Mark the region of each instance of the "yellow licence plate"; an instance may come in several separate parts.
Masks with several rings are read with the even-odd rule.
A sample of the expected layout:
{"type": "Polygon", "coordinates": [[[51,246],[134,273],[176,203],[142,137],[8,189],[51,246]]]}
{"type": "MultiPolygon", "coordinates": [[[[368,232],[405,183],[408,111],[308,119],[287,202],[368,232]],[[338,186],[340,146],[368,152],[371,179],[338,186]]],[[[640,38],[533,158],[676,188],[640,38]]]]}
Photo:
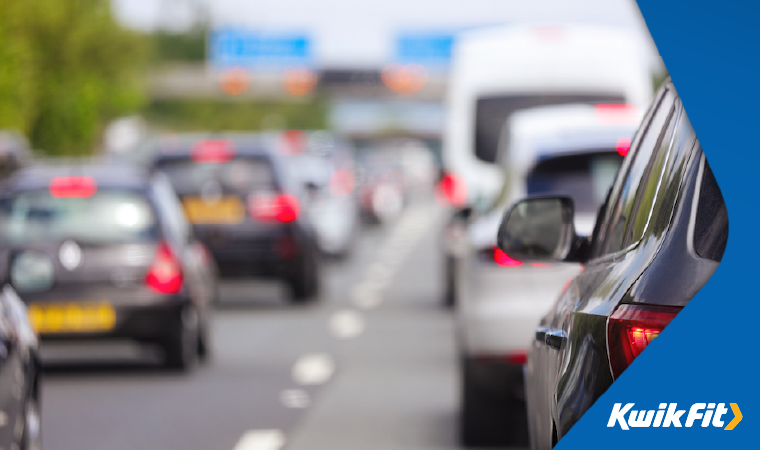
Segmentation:
{"type": "Polygon", "coordinates": [[[183,202],[184,209],[189,221],[195,224],[237,224],[243,221],[245,214],[245,209],[243,204],[239,198],[235,197],[225,197],[213,202],[208,202],[200,198],[185,198],[183,202]]]}
{"type": "Polygon", "coordinates": [[[29,315],[32,326],[39,334],[56,333],[102,332],[113,330],[116,320],[116,315],[112,306],[104,301],[95,303],[79,303],[33,304],[29,306],[29,315]]]}

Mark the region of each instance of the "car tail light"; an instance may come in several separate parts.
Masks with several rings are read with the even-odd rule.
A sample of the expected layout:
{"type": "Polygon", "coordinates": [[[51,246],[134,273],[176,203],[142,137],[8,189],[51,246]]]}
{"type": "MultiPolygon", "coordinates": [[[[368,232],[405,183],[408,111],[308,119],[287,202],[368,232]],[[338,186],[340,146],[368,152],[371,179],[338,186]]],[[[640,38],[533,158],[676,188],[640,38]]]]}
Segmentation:
{"type": "Polygon", "coordinates": [[[334,171],[329,180],[329,186],[332,194],[336,196],[344,196],[349,194],[353,191],[355,184],[355,178],[352,172],[347,169],[339,169],[334,171]]]}
{"type": "Polygon", "coordinates": [[[54,177],[49,184],[49,190],[52,196],[56,198],[88,198],[94,195],[97,191],[97,185],[94,179],[90,177],[71,176],[69,177],[54,177]]]}
{"type": "Polygon", "coordinates": [[[230,141],[222,139],[210,139],[200,141],[195,144],[191,152],[191,156],[194,161],[198,163],[220,163],[227,162],[234,158],[235,154],[235,151],[230,141]]]}
{"type": "Polygon", "coordinates": [[[463,205],[467,199],[467,189],[465,181],[457,175],[452,173],[446,173],[443,177],[437,184],[435,190],[435,195],[440,203],[458,206],[463,205]]]}
{"type": "Polygon", "coordinates": [[[504,252],[501,249],[494,247],[494,251],[493,258],[496,263],[500,266],[507,267],[520,267],[523,263],[514,259],[510,257],[504,252]]]}
{"type": "Polygon", "coordinates": [[[654,338],[658,336],[682,308],[669,306],[632,305],[627,304],[621,306],[613,313],[608,322],[608,339],[610,363],[614,378],[617,378],[623,372],[654,338]]]}
{"type": "Polygon", "coordinates": [[[155,291],[164,294],[171,294],[178,293],[181,289],[183,282],[183,273],[181,264],[169,246],[165,241],[159,244],[155,257],[146,274],[146,284],[155,291]]]}
{"type": "Polygon", "coordinates": [[[297,199],[291,195],[283,194],[256,193],[249,196],[247,204],[249,215],[254,219],[269,222],[281,222],[286,223],[296,220],[299,214],[299,205],[297,199]]]}
{"type": "Polygon", "coordinates": [[[596,116],[598,121],[603,124],[635,124],[639,122],[638,110],[634,105],[624,104],[597,104],[595,106],[596,116]]]}
{"type": "Polygon", "coordinates": [[[623,157],[627,156],[628,153],[630,148],[631,142],[630,138],[622,138],[617,141],[616,145],[616,149],[619,155],[623,156],[623,157]]]}

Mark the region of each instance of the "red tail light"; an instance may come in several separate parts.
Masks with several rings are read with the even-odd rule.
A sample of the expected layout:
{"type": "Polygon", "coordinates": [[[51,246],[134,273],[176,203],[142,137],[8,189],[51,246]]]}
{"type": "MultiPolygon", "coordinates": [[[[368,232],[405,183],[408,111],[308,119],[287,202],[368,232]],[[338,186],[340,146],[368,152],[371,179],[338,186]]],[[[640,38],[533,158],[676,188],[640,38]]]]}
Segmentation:
{"type": "Polygon", "coordinates": [[[654,338],[658,336],[661,332],[680,311],[681,307],[661,306],[629,305],[622,305],[613,313],[608,322],[608,339],[610,362],[613,375],[616,379],[623,372],[654,338]]]}
{"type": "Polygon", "coordinates": [[[192,159],[198,163],[220,163],[229,161],[235,157],[235,151],[230,141],[222,139],[211,139],[209,140],[203,140],[196,143],[192,150],[191,155],[192,159]]]}
{"type": "Polygon", "coordinates": [[[507,267],[520,267],[523,263],[514,259],[510,257],[504,252],[501,249],[494,247],[494,253],[493,257],[495,262],[500,266],[507,267]]]}
{"type": "Polygon", "coordinates": [[[49,190],[52,196],[56,198],[88,198],[94,195],[97,191],[97,185],[94,179],[90,177],[84,177],[72,176],[70,177],[54,177],[49,184],[49,190]]]}
{"type": "Polygon", "coordinates": [[[631,142],[630,138],[622,138],[617,141],[616,146],[617,153],[624,157],[628,154],[630,148],[631,142]]]}
{"type": "Polygon", "coordinates": [[[435,196],[440,203],[458,206],[463,205],[467,199],[467,189],[465,181],[460,177],[452,173],[448,173],[437,183],[435,190],[435,196]]]}
{"type": "Polygon", "coordinates": [[[248,210],[249,214],[253,219],[270,222],[274,221],[286,223],[296,220],[299,214],[299,205],[297,199],[291,195],[283,194],[278,195],[270,194],[252,194],[248,199],[248,210]]]}
{"type": "Polygon", "coordinates": [[[181,289],[183,282],[183,277],[182,266],[167,243],[163,242],[159,244],[154,260],[148,270],[146,277],[146,284],[155,291],[164,294],[171,294],[178,293],[181,289]]]}

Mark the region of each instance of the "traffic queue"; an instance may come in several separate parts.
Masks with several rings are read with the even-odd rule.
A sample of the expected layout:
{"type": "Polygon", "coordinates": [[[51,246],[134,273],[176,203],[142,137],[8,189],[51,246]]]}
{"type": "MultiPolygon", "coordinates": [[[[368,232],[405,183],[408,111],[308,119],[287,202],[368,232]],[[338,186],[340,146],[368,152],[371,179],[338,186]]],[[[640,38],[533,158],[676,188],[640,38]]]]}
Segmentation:
{"type": "MultiPolygon", "coordinates": [[[[462,446],[530,446],[535,449],[551,449],[690,300],[717,268],[727,243],[728,219],[725,203],[672,82],[667,80],[651,98],[648,76],[632,58],[620,58],[633,47],[626,35],[589,26],[545,29],[520,26],[469,34],[458,44],[449,96],[449,115],[443,141],[443,173],[434,195],[450,212],[441,237],[442,306],[451,309],[456,332],[459,385],[459,434],[462,446]],[[563,67],[563,77],[545,77],[548,62],[563,67]],[[520,48],[501,60],[494,57],[500,50],[520,48]],[[519,60],[527,48],[531,57],[519,60]]],[[[301,306],[321,299],[324,260],[348,258],[363,226],[393,223],[409,203],[434,200],[413,187],[430,188],[432,178],[416,177],[401,145],[380,145],[359,152],[347,138],[329,130],[289,130],[261,132],[155,132],[129,152],[83,161],[35,161],[17,135],[0,134],[16,151],[0,186],[0,332],[4,370],[22,374],[0,388],[24,393],[5,411],[16,426],[1,436],[0,448],[40,448],[40,347],[47,343],[126,340],[158,349],[167,370],[188,373],[212,354],[212,310],[222,302],[219,286],[229,279],[272,279],[284,286],[285,301],[301,306]]]]}

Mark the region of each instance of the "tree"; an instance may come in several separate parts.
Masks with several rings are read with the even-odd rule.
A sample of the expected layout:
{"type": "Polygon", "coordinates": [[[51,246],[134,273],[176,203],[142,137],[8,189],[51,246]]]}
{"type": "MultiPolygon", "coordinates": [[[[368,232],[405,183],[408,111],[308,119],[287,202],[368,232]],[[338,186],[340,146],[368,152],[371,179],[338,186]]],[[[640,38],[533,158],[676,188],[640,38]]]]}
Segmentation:
{"type": "Polygon", "coordinates": [[[109,0],[0,0],[0,115],[0,128],[10,127],[18,129],[28,135],[34,146],[51,155],[66,155],[87,154],[92,152],[104,120],[138,109],[144,102],[140,81],[142,65],[148,55],[148,45],[143,37],[121,26],[114,20],[109,0]]]}

